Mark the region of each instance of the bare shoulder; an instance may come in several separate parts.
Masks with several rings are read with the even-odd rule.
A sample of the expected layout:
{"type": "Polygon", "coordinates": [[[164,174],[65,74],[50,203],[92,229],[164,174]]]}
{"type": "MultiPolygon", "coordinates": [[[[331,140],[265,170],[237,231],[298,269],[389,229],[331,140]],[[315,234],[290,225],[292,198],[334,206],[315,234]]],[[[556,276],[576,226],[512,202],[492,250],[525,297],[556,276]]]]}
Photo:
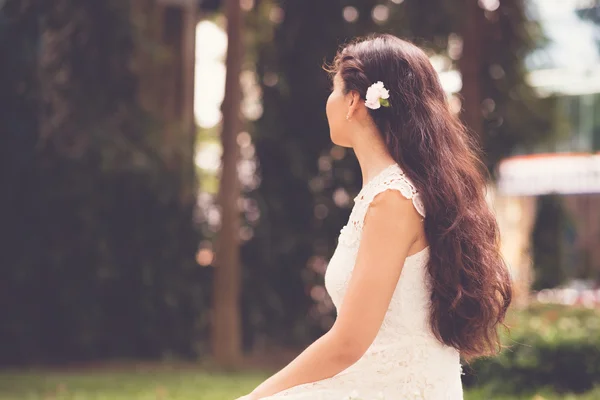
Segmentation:
{"type": "Polygon", "coordinates": [[[418,227],[421,225],[422,218],[414,206],[412,200],[407,198],[398,190],[388,189],[376,195],[370,205],[367,215],[374,219],[388,220],[390,223],[395,222],[406,226],[406,224],[418,227]]]}
{"type": "Polygon", "coordinates": [[[379,193],[372,201],[366,215],[363,230],[363,241],[365,245],[375,252],[387,251],[393,248],[406,252],[411,248],[413,244],[421,240],[424,234],[423,229],[422,218],[413,205],[412,200],[405,197],[397,190],[390,189],[379,193]]]}

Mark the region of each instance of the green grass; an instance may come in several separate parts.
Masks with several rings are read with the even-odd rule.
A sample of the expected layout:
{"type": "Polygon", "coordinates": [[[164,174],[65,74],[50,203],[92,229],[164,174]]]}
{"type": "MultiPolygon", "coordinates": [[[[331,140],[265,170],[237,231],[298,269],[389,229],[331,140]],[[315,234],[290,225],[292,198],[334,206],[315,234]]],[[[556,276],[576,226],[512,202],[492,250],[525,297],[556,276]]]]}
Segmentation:
{"type": "MultiPolygon", "coordinates": [[[[268,374],[262,373],[225,374],[203,372],[191,368],[179,369],[165,367],[137,371],[132,368],[112,371],[30,372],[8,372],[0,373],[0,400],[193,400],[232,400],[252,390],[268,374]]],[[[485,389],[471,390],[465,394],[465,400],[533,400],[600,400],[600,387],[598,389],[585,395],[577,396],[550,394],[546,392],[524,396],[515,397],[490,395],[485,389]]]]}
{"type": "Polygon", "coordinates": [[[102,372],[57,372],[49,373],[33,372],[0,374],[0,400],[167,400],[231,400],[251,391],[266,375],[257,373],[235,374],[222,374],[202,372],[187,369],[181,370],[102,372]]]}
{"type": "Polygon", "coordinates": [[[578,395],[572,394],[561,394],[553,393],[549,390],[543,390],[536,393],[517,395],[499,395],[493,394],[488,388],[481,389],[473,389],[466,392],[464,399],[467,400],[600,400],[600,387],[587,393],[578,395]]]}

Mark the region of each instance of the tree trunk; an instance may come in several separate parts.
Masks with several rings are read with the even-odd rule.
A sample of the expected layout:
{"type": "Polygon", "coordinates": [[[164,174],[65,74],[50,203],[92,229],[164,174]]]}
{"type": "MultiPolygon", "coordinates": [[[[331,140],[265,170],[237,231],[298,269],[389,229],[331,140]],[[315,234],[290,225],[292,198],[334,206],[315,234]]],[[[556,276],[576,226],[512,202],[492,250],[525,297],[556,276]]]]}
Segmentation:
{"type": "Polygon", "coordinates": [[[465,10],[462,30],[463,50],[459,63],[459,67],[462,78],[462,87],[461,94],[463,99],[462,112],[462,118],[464,123],[478,140],[482,145],[484,136],[483,121],[481,106],[483,100],[481,84],[483,77],[484,70],[483,59],[483,54],[485,19],[484,10],[480,7],[477,0],[465,0],[464,3],[465,10]]]}
{"type": "Polygon", "coordinates": [[[239,156],[239,149],[237,143],[237,136],[241,127],[240,108],[242,97],[240,78],[243,56],[242,38],[243,20],[239,0],[226,0],[226,7],[228,43],[226,66],[227,65],[225,95],[222,109],[223,113],[222,150],[222,173],[218,198],[222,213],[221,229],[217,241],[217,247],[213,302],[212,347],[215,362],[224,367],[236,367],[241,359],[241,327],[239,303],[240,291],[239,231],[240,225],[240,217],[237,203],[240,196],[240,188],[237,171],[237,164],[239,156]]]}

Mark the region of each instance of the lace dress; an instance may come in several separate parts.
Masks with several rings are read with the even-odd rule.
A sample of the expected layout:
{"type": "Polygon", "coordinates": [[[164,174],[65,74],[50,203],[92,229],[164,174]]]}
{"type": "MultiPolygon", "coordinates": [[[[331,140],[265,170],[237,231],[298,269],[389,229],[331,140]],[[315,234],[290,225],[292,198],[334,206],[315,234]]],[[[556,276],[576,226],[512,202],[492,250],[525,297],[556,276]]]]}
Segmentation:
{"type": "MultiPolygon", "coordinates": [[[[406,259],[398,283],[381,327],[373,343],[359,361],[333,377],[315,382],[299,385],[263,399],[268,400],[404,400],[415,399],[438,400],[457,400],[463,398],[461,380],[461,366],[458,350],[441,344],[431,333],[428,322],[429,312],[429,292],[425,267],[428,257],[428,247],[406,259]]],[[[377,194],[391,189],[400,191],[404,197],[411,199],[417,211],[425,218],[425,211],[417,190],[398,165],[391,165],[366,184],[355,199],[355,203],[347,225],[342,228],[336,250],[329,263],[325,277],[325,286],[337,310],[342,306],[344,295],[354,267],[361,237],[363,224],[368,207],[377,194]]]]}

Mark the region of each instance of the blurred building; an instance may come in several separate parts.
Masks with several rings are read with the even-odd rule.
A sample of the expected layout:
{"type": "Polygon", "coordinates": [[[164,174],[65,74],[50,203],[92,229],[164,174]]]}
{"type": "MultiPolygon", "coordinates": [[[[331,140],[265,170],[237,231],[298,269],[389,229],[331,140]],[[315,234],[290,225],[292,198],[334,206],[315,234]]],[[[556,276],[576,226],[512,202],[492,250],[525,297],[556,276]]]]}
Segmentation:
{"type": "Polygon", "coordinates": [[[504,160],[499,167],[499,180],[494,200],[502,231],[505,254],[520,289],[526,290],[531,281],[531,231],[535,221],[537,197],[550,194],[561,195],[562,203],[573,224],[574,232],[568,245],[571,250],[560,261],[564,270],[568,271],[577,268],[600,270],[600,212],[600,6],[594,1],[568,0],[535,0],[531,12],[533,18],[538,20],[549,40],[549,45],[532,55],[528,62],[530,73],[529,80],[541,96],[557,95],[561,111],[559,123],[564,124],[565,132],[555,141],[538,146],[532,151],[519,150],[514,156],[504,160]]]}

